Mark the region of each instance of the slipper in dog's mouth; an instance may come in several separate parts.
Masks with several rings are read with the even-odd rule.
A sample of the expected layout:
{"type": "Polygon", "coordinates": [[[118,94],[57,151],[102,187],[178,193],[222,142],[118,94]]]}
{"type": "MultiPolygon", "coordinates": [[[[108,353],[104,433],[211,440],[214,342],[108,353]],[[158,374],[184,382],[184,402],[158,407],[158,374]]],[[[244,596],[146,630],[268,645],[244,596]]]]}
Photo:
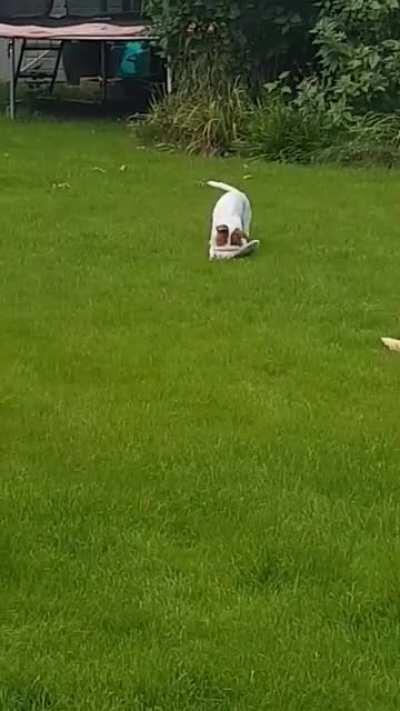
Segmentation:
{"type": "Polygon", "coordinates": [[[233,259],[248,256],[253,253],[258,249],[259,245],[259,240],[251,240],[251,241],[239,247],[240,246],[227,245],[219,247],[215,246],[210,254],[210,260],[222,260],[233,259]]]}

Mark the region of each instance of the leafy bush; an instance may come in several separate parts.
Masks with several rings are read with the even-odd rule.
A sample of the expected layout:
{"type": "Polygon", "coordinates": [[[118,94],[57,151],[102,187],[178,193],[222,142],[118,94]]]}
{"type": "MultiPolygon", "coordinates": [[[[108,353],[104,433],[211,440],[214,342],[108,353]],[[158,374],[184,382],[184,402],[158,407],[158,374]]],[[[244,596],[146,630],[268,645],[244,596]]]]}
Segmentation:
{"type": "Polygon", "coordinates": [[[310,114],[301,114],[292,103],[286,103],[276,98],[260,102],[249,115],[246,131],[246,136],[241,145],[242,152],[252,157],[261,157],[271,161],[309,162],[316,150],[321,148],[327,140],[327,136],[323,122],[320,117],[310,114]]]}
{"type": "Polygon", "coordinates": [[[219,91],[210,92],[208,84],[198,82],[194,91],[188,84],[183,85],[176,93],[155,103],[148,119],[137,129],[142,140],[162,148],[178,147],[191,153],[200,153],[208,155],[225,155],[236,152],[250,157],[282,162],[360,164],[366,165],[379,164],[387,166],[400,165],[400,114],[379,114],[371,112],[360,116],[351,116],[337,123],[335,115],[323,110],[323,106],[313,98],[313,89],[309,93],[309,100],[290,96],[282,89],[266,92],[255,105],[251,103],[245,91],[238,85],[218,84],[219,91]]]}
{"type": "Polygon", "coordinates": [[[151,114],[140,130],[143,139],[165,146],[176,146],[192,152],[224,154],[236,151],[271,160],[311,162],[322,161],[398,164],[400,150],[398,109],[400,90],[400,0],[321,0],[313,29],[308,27],[318,3],[307,0],[147,0],[155,24],[158,28],[164,53],[172,55],[175,71],[174,94],[154,103],[151,114]],[[309,43],[312,39],[314,47],[314,61],[310,63],[309,43]],[[290,71],[278,74],[282,62],[290,65],[290,71]],[[267,84],[261,78],[268,75],[274,79],[267,84]],[[306,50],[302,52],[300,37],[306,50]]]}
{"type": "Polygon", "coordinates": [[[379,164],[389,167],[400,165],[400,114],[386,115],[371,113],[360,116],[354,116],[346,122],[336,125],[327,114],[303,110],[294,102],[285,103],[278,96],[263,102],[249,115],[249,121],[246,132],[246,140],[242,142],[242,149],[248,155],[275,161],[311,163],[330,163],[372,165],[379,164]]]}
{"type": "Polygon", "coordinates": [[[358,114],[381,109],[389,105],[393,97],[397,96],[400,88],[400,7],[399,0],[323,0],[320,16],[312,33],[317,54],[320,89],[329,105],[335,108],[337,114],[358,114]]]}
{"type": "Polygon", "coordinates": [[[266,84],[263,93],[249,113],[244,140],[241,145],[241,150],[250,156],[263,157],[269,160],[280,161],[311,162],[315,152],[331,144],[336,134],[337,130],[324,102],[311,81],[306,88],[305,81],[301,95],[294,87],[289,86],[290,77],[288,73],[283,73],[277,81],[266,84]]]}
{"type": "Polygon", "coordinates": [[[385,115],[369,113],[359,117],[355,117],[348,124],[345,131],[341,133],[340,138],[337,142],[317,152],[315,159],[321,162],[334,162],[344,164],[374,165],[379,164],[389,167],[400,166],[400,118],[398,114],[385,115]]]}
{"type": "Polygon", "coordinates": [[[313,25],[316,9],[314,0],[146,0],[146,9],[157,34],[164,56],[170,56],[174,70],[178,73],[191,62],[195,62],[206,54],[211,54],[214,61],[225,67],[227,77],[231,82],[240,73],[243,82],[250,87],[259,86],[268,78],[273,78],[284,69],[295,64],[304,64],[309,60],[311,49],[311,38],[308,31],[313,25]]]}
{"type": "Polygon", "coordinates": [[[239,83],[226,81],[216,76],[214,80],[208,74],[205,67],[203,73],[197,68],[193,75],[187,74],[182,78],[173,94],[165,96],[154,102],[148,118],[137,128],[140,138],[147,143],[152,143],[162,148],[177,147],[191,153],[200,153],[208,155],[225,155],[232,152],[241,139],[247,119],[249,102],[245,91],[241,88],[239,83]]]}

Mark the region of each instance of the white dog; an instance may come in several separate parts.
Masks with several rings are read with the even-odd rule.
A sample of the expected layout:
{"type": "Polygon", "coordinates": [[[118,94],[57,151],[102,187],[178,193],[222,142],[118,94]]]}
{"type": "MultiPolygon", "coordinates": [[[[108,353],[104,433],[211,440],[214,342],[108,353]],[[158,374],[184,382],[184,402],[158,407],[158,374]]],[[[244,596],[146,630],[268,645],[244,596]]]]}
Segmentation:
{"type": "Polygon", "coordinates": [[[224,191],[224,195],[219,199],[214,208],[212,218],[212,225],[209,246],[209,259],[230,259],[249,254],[255,250],[259,244],[258,240],[250,240],[250,231],[252,216],[251,206],[248,197],[243,193],[235,188],[223,183],[213,181],[209,181],[208,185],[224,191]]]}

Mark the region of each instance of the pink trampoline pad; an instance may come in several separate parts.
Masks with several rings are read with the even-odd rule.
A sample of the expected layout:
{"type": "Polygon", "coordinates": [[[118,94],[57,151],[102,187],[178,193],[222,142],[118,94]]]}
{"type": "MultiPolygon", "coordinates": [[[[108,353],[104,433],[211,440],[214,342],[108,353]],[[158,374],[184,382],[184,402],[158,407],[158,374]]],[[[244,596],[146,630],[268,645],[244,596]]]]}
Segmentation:
{"type": "Polygon", "coordinates": [[[113,23],[97,21],[93,22],[79,22],[73,23],[66,21],[49,21],[48,23],[34,24],[12,23],[0,23],[0,38],[7,39],[46,40],[94,40],[98,41],[115,40],[156,39],[149,28],[142,24],[135,24],[113,23]]]}

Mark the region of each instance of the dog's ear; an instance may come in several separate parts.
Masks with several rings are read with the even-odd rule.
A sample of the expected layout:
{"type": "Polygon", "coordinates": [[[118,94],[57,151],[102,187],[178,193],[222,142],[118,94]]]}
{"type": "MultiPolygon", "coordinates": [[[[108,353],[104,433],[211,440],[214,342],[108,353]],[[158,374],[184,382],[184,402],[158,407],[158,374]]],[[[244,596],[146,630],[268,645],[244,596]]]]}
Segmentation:
{"type": "Polygon", "coordinates": [[[224,225],[221,225],[216,227],[216,243],[218,247],[222,247],[226,245],[228,243],[229,239],[229,230],[228,226],[224,225]]]}
{"type": "Polygon", "coordinates": [[[232,233],[230,241],[231,246],[241,247],[244,235],[244,233],[239,229],[235,229],[232,233]]]}

